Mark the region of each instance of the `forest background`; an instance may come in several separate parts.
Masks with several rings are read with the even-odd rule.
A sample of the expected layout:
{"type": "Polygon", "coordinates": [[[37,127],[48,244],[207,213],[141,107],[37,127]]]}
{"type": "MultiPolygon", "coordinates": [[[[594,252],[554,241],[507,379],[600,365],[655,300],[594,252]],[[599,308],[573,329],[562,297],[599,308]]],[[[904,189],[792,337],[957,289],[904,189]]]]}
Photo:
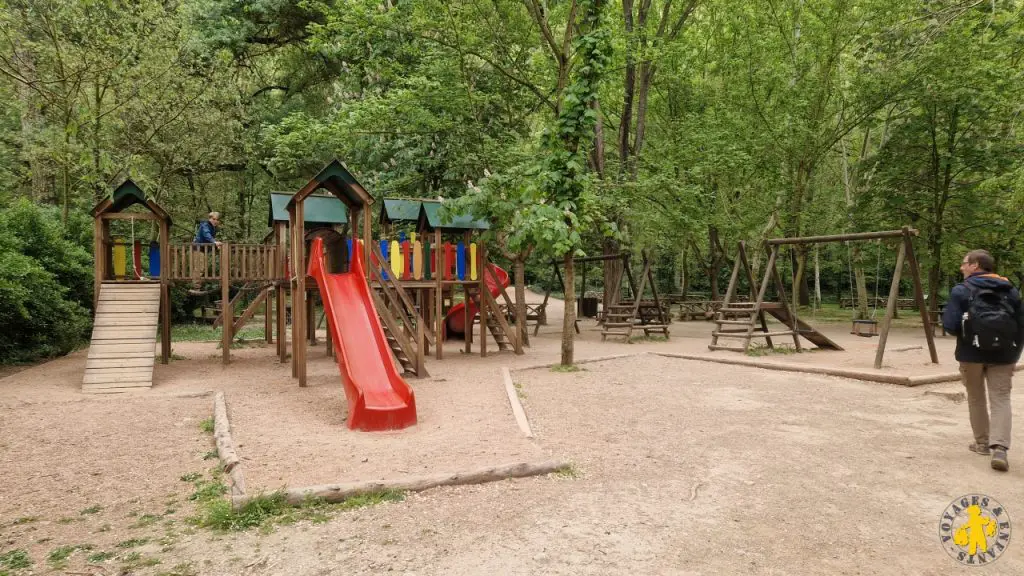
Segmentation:
{"type": "MultiPolygon", "coordinates": [[[[340,157],[375,197],[453,198],[453,206],[492,218],[492,242],[529,283],[551,285],[551,260],[569,261],[573,255],[651,250],[661,291],[720,297],[739,240],[756,247],[763,238],[914,227],[921,231],[916,245],[932,306],[949,291],[964,250],[982,246],[996,255],[1002,274],[1024,282],[1024,160],[1024,25],[1022,0],[313,0],[0,0],[0,325],[0,362],[16,362],[68,352],[88,336],[92,302],[91,208],[128,176],[173,215],[172,242],[188,242],[209,210],[222,212],[221,240],[259,243],[266,236],[269,191],[295,191],[331,158],[340,157]]],[[[807,303],[860,293],[862,315],[872,291],[885,296],[895,259],[894,245],[829,245],[785,255],[783,273],[801,276],[796,297],[807,303]]],[[[596,291],[617,272],[611,264],[588,274],[596,291]]],[[[155,232],[139,223],[132,233],[149,240],[155,232]]]]}

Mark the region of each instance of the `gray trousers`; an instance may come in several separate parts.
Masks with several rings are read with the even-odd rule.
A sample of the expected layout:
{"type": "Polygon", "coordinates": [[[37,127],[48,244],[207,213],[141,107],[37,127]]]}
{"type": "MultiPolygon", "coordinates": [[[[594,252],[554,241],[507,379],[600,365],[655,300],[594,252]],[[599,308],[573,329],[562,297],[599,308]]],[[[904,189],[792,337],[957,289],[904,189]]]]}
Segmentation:
{"type": "Polygon", "coordinates": [[[966,390],[971,424],[976,442],[983,446],[993,446],[998,445],[1009,448],[1010,444],[1012,414],[1011,407],[1011,393],[1014,364],[989,364],[960,362],[960,371],[966,390]],[[988,397],[986,404],[986,388],[988,397]]]}

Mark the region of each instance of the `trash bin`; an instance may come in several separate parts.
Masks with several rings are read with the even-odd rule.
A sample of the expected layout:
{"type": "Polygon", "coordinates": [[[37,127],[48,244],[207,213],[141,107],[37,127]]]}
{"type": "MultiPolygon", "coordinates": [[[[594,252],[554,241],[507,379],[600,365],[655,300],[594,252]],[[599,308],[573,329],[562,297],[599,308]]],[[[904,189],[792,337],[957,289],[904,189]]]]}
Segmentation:
{"type": "Polygon", "coordinates": [[[593,318],[597,316],[599,299],[595,297],[584,297],[582,300],[582,314],[584,317],[593,318]]]}

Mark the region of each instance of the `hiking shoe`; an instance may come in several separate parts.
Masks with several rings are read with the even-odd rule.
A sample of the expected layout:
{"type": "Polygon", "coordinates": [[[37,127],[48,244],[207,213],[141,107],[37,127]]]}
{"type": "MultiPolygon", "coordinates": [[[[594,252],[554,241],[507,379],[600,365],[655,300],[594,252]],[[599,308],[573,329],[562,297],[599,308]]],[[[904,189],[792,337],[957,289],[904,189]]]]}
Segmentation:
{"type": "Polygon", "coordinates": [[[1000,471],[1008,471],[1009,468],[1007,456],[1007,449],[1001,446],[995,446],[992,450],[991,468],[1000,471]]]}
{"type": "Polygon", "coordinates": [[[970,443],[968,447],[970,451],[983,455],[990,455],[990,450],[988,446],[983,444],[975,443],[970,443]]]}

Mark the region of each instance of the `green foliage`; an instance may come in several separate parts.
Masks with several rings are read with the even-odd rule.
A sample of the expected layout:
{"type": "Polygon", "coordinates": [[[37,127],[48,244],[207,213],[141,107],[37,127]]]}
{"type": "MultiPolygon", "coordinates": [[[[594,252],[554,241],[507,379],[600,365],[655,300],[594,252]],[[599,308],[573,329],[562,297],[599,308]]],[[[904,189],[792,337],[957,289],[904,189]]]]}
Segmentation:
{"type": "Polygon", "coordinates": [[[59,568],[65,566],[68,558],[76,551],[88,551],[94,549],[94,546],[87,544],[80,544],[78,545],[67,545],[58,547],[50,551],[47,557],[48,563],[55,568],[59,568]]]}
{"type": "Polygon", "coordinates": [[[32,564],[31,558],[25,550],[21,549],[14,549],[0,554],[0,567],[8,568],[12,570],[17,570],[29,568],[32,564]]]}
{"type": "Polygon", "coordinates": [[[0,362],[20,362],[67,353],[75,348],[87,334],[90,324],[89,314],[83,304],[91,305],[91,258],[83,248],[65,239],[58,212],[54,210],[34,205],[26,200],[19,200],[0,214],[0,322],[5,328],[0,336],[0,362]]]}
{"type": "Polygon", "coordinates": [[[87,559],[89,563],[101,563],[111,559],[115,557],[116,553],[108,551],[101,551],[96,553],[89,555],[87,559]]]}
{"type": "Polygon", "coordinates": [[[200,422],[199,427],[203,432],[210,434],[214,432],[215,427],[213,417],[204,420],[200,422]]]}

